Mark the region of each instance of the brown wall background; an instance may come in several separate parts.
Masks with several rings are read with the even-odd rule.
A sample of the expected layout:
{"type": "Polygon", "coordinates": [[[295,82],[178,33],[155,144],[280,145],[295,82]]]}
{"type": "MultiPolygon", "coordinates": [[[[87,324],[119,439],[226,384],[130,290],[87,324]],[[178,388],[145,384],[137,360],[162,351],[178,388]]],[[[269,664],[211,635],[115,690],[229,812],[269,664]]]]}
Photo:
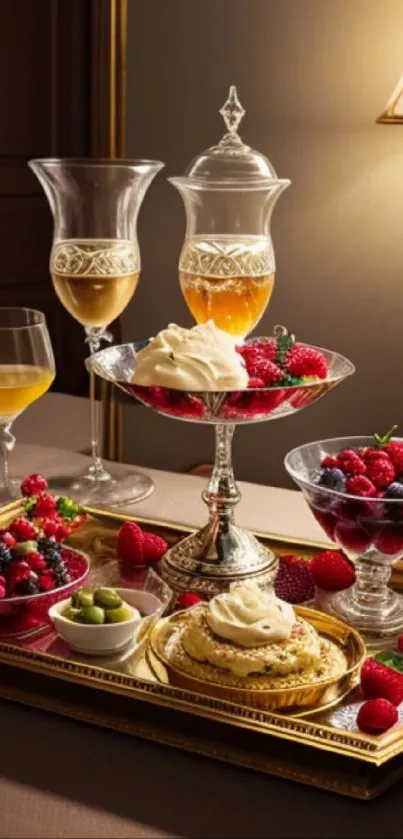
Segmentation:
{"type": "MultiPolygon", "coordinates": [[[[317,437],[382,431],[400,420],[403,435],[403,400],[401,394],[403,347],[403,127],[378,126],[374,123],[402,72],[403,0],[129,0],[127,154],[165,160],[166,168],[153,185],[142,209],[139,227],[143,264],[142,278],[135,297],[124,316],[124,339],[133,340],[156,332],[171,320],[190,326],[192,321],[181,299],[176,267],[184,230],[184,214],[180,198],[165,176],[181,173],[193,156],[218,140],[224,131],[218,112],[233,82],[247,111],[242,128],[243,139],[269,156],[279,175],[292,179],[292,186],[282,196],[274,213],[273,234],[277,260],[277,281],[272,303],[257,330],[269,334],[276,323],[285,323],[302,339],[340,351],[355,361],[357,375],[313,407],[288,419],[237,430],[235,460],[238,477],[264,483],[287,484],[281,460],[290,447],[317,437]]],[[[198,461],[211,461],[212,431],[161,418],[142,408],[125,408],[125,460],[178,471],[198,461]]]]}

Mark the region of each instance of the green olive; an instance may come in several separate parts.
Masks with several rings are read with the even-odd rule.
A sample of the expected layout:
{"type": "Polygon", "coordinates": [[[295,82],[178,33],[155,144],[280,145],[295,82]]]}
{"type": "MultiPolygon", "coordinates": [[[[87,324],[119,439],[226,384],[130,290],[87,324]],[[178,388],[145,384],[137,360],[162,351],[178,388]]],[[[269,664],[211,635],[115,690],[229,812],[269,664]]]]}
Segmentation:
{"type": "Polygon", "coordinates": [[[33,540],[22,542],[17,543],[13,548],[14,552],[18,554],[24,555],[33,552],[37,551],[37,542],[33,540]]]}
{"type": "Polygon", "coordinates": [[[69,620],[74,621],[80,610],[70,605],[66,607],[62,613],[63,617],[67,618],[69,620]]]}
{"type": "Polygon", "coordinates": [[[105,614],[103,609],[98,606],[92,605],[88,605],[81,608],[75,618],[75,621],[82,623],[89,624],[95,624],[99,625],[105,623],[105,614]]]}
{"type": "Polygon", "coordinates": [[[121,607],[123,602],[121,597],[117,593],[114,589],[110,588],[103,587],[98,589],[94,592],[94,603],[99,606],[105,609],[115,609],[121,607]]]}
{"type": "Polygon", "coordinates": [[[93,593],[89,590],[84,588],[80,588],[72,595],[71,602],[71,606],[77,609],[84,607],[91,606],[94,604],[94,598],[93,593]]]}
{"type": "Polygon", "coordinates": [[[108,623],[113,623],[124,622],[129,620],[136,616],[137,610],[134,609],[126,603],[122,603],[120,607],[112,609],[107,609],[105,612],[105,618],[108,623]]]}

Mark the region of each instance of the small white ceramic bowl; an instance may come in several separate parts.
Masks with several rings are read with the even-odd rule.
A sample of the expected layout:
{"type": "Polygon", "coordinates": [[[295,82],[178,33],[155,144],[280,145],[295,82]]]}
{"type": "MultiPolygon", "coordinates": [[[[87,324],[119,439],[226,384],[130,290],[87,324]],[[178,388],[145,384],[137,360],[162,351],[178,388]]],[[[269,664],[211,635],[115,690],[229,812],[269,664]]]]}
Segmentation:
{"type": "Polygon", "coordinates": [[[63,616],[62,612],[70,604],[71,598],[65,599],[53,605],[49,610],[49,616],[52,621],[57,632],[68,644],[73,650],[88,655],[102,655],[114,653],[123,649],[132,641],[142,634],[150,620],[155,617],[163,611],[163,604],[155,595],[141,590],[122,588],[115,588],[117,592],[123,601],[136,608],[141,614],[140,618],[136,617],[120,623],[88,624],[76,623],[63,616]]]}

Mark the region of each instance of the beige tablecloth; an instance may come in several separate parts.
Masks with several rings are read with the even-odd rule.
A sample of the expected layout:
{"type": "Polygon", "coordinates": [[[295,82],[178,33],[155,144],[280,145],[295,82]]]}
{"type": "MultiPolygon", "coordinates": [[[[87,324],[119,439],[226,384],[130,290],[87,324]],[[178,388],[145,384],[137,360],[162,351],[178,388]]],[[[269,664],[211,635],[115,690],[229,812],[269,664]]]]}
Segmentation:
{"type": "MultiPolygon", "coordinates": [[[[112,837],[212,837],[302,839],[402,837],[401,799],[402,789],[400,784],[381,799],[370,803],[357,802],[204,759],[0,701],[0,837],[10,839],[14,837],[112,837]]],[[[244,498],[239,511],[239,520],[249,527],[308,538],[322,538],[298,493],[246,485],[241,486],[244,498]]],[[[203,482],[196,478],[151,472],[157,483],[157,490],[137,511],[142,514],[196,524],[203,520],[204,511],[199,496],[203,482]]],[[[51,475],[65,466],[72,471],[86,462],[80,456],[20,445],[13,457],[13,468],[24,474],[37,469],[51,475]]]]}

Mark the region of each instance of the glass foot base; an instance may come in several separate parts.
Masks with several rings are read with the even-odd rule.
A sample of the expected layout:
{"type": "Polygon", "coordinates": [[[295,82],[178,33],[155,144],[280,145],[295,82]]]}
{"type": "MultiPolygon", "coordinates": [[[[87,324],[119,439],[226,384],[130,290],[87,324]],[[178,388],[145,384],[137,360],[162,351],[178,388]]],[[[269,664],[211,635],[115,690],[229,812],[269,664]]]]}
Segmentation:
{"type": "Polygon", "coordinates": [[[106,509],[117,508],[142,501],[152,494],[155,488],[151,478],[141,472],[134,470],[117,473],[103,471],[98,475],[96,471],[84,473],[78,476],[58,476],[49,479],[50,492],[60,495],[69,495],[79,503],[90,507],[106,509]]]}
{"type": "Polygon", "coordinates": [[[397,637],[403,633],[403,597],[390,589],[387,596],[380,607],[379,603],[372,606],[368,603],[363,608],[355,595],[354,597],[354,587],[348,591],[337,594],[329,599],[328,609],[331,613],[359,631],[370,648],[379,650],[393,647],[397,637]]]}
{"type": "Polygon", "coordinates": [[[223,591],[227,591],[232,582],[240,582],[246,579],[253,579],[263,585],[272,586],[277,569],[278,562],[273,552],[264,546],[248,531],[213,517],[207,526],[183,539],[166,553],[159,565],[159,571],[163,579],[175,592],[190,591],[198,592],[207,597],[211,597],[223,591]]]}

